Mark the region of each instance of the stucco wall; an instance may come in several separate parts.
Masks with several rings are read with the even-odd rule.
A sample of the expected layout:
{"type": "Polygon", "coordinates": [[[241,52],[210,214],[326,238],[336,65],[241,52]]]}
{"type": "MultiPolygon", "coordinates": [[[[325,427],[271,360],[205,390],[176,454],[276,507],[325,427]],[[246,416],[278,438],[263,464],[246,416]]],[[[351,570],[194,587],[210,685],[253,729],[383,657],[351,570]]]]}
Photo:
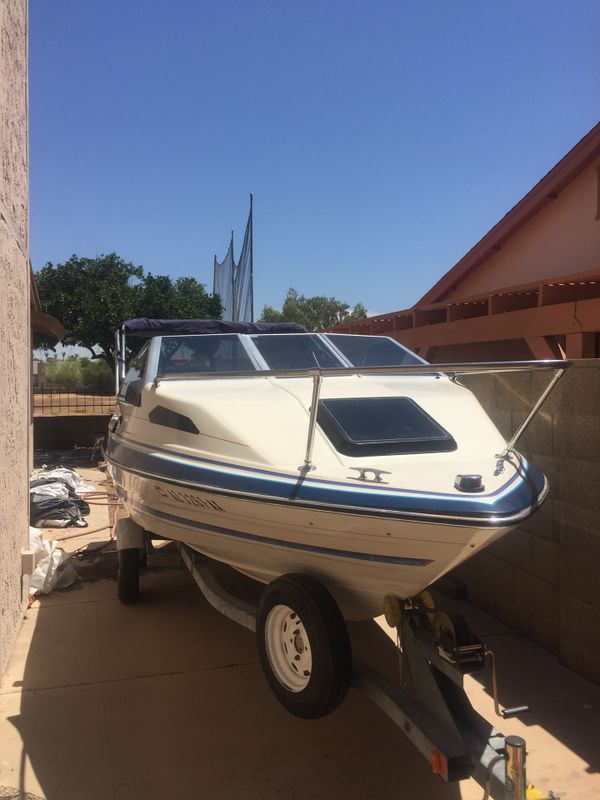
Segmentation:
{"type": "Polygon", "coordinates": [[[21,578],[21,551],[28,543],[28,482],[30,443],[30,412],[29,401],[30,367],[28,234],[27,123],[27,0],[3,0],[0,4],[0,157],[1,163],[0,202],[0,365],[2,372],[2,387],[0,393],[0,673],[4,669],[23,614],[27,585],[21,578]]]}
{"type": "Polygon", "coordinates": [[[600,158],[567,186],[556,199],[552,200],[504,244],[500,250],[487,258],[477,270],[460,282],[447,298],[465,297],[511,286],[594,269],[600,267],[600,220],[596,219],[598,208],[598,187],[600,158]]]}
{"type": "MultiPolygon", "coordinates": [[[[543,470],[549,479],[550,493],[546,503],[528,522],[451,573],[465,585],[469,599],[558,655],[561,662],[600,684],[600,491],[600,427],[598,415],[598,399],[600,395],[600,364],[592,359],[593,368],[572,370],[566,373],[516,448],[543,470]]],[[[475,392],[483,406],[506,437],[517,428],[550,377],[549,373],[512,374],[494,376],[480,375],[461,379],[475,392]]]]}

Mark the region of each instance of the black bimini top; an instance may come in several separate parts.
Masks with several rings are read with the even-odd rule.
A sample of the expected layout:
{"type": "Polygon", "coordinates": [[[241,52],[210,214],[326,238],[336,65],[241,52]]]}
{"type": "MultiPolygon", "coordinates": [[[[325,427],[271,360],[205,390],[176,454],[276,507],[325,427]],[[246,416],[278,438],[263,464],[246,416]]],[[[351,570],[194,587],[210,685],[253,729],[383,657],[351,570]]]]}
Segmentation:
{"type": "Polygon", "coordinates": [[[301,333],[307,332],[305,327],[297,323],[289,322],[278,322],[274,323],[262,322],[255,323],[220,320],[176,319],[172,320],[143,318],[137,318],[123,322],[119,329],[124,333],[145,338],[163,335],[187,335],[236,333],[240,334],[301,333]]]}

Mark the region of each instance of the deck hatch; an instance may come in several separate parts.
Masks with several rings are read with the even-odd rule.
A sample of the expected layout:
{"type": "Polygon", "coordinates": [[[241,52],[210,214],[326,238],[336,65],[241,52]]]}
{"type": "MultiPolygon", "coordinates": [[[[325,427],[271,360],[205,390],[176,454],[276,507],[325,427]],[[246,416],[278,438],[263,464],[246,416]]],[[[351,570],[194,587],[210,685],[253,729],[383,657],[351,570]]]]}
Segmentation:
{"type": "Polygon", "coordinates": [[[346,398],[324,399],[319,402],[318,423],[338,451],[344,454],[357,457],[375,455],[423,453],[452,451],[458,448],[453,437],[413,400],[407,397],[365,397],[361,398],[346,398]]]}

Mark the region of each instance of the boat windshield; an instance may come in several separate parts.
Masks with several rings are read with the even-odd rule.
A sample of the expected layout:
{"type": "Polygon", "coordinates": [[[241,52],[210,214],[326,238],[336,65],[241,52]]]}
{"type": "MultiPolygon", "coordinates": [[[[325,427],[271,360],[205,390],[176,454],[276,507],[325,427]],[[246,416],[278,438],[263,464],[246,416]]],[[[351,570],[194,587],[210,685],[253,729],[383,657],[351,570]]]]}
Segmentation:
{"type": "Polygon", "coordinates": [[[427,363],[394,340],[386,337],[378,336],[347,335],[339,334],[325,334],[326,338],[334,345],[353,366],[361,367],[376,367],[410,365],[427,363]]]}
{"type": "Polygon", "coordinates": [[[346,366],[321,340],[318,335],[296,334],[271,335],[259,335],[251,337],[253,342],[270,369],[308,369],[317,367],[324,368],[337,368],[346,366]]]}
{"type": "Polygon", "coordinates": [[[243,346],[237,334],[194,335],[162,337],[158,365],[158,375],[183,373],[230,372],[248,371],[256,368],[243,346]]]}
{"type": "Polygon", "coordinates": [[[248,372],[261,369],[258,353],[269,370],[306,370],[314,368],[333,369],[343,367],[386,367],[427,363],[398,343],[388,337],[334,334],[258,334],[250,335],[226,334],[161,336],[157,375],[221,372],[225,373],[248,372]],[[249,338],[254,347],[249,347],[249,338]]]}

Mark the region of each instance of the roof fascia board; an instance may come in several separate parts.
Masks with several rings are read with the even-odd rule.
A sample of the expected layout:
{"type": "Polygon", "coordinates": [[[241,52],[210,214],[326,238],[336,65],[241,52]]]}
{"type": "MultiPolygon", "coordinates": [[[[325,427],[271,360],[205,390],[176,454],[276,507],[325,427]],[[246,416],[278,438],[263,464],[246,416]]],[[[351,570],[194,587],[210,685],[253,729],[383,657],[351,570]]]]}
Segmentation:
{"type": "Polygon", "coordinates": [[[564,303],[556,305],[514,311],[475,318],[435,324],[393,332],[393,336],[409,348],[422,350],[434,347],[450,345],[454,346],[491,341],[497,341],[527,338],[533,336],[553,336],[575,332],[581,333],[598,331],[600,315],[600,298],[564,303]]]}

